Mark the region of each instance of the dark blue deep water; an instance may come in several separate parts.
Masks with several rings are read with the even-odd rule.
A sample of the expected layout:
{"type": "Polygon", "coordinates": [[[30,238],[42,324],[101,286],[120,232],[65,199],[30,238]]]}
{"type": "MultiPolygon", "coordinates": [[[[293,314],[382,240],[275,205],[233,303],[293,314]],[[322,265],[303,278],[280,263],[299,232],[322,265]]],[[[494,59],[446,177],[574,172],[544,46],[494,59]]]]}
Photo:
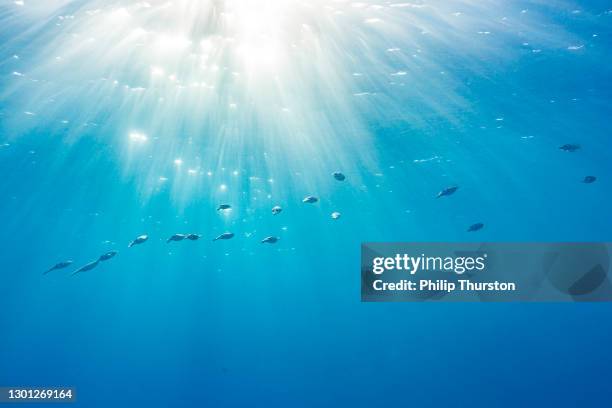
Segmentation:
{"type": "Polygon", "coordinates": [[[368,241],[610,241],[612,237],[611,189],[612,5],[604,1],[430,1],[402,2],[264,1],[25,1],[0,3],[0,386],[75,386],[81,407],[337,407],[341,406],[606,407],[612,402],[612,307],[608,304],[456,304],[413,303],[371,304],[360,302],[360,243],[368,241]],[[90,271],[71,276],[72,271],[114,249],[119,254],[90,271]],[[200,240],[165,243],[175,233],[201,233],[200,240]],[[72,267],[43,274],[52,264],[72,259],[72,267]],[[436,200],[439,190],[459,185],[456,194],[436,200]],[[148,233],[149,241],[128,249],[129,241],[148,233]],[[212,241],[226,230],[236,235],[230,240],[212,241]],[[259,243],[267,235],[281,238],[275,245],[259,243]],[[480,232],[466,232],[476,221],[486,224],[480,232]],[[559,149],[565,143],[581,146],[575,153],[559,149]],[[308,194],[321,198],[317,204],[301,203],[308,194]],[[347,180],[338,182],[330,174],[342,170],[347,180]],[[223,202],[233,205],[230,211],[215,211],[223,202]],[[281,214],[271,215],[275,204],[284,207],[281,214]],[[594,184],[583,183],[584,176],[596,176],[594,184]]]}

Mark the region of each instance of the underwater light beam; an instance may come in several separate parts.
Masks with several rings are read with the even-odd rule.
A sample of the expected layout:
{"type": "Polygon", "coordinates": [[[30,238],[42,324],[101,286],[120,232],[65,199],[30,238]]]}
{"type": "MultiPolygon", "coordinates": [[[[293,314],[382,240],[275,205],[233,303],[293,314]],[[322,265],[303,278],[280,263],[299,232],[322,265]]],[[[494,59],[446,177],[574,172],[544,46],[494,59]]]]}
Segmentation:
{"type": "MultiPolygon", "coordinates": [[[[404,122],[415,128],[428,125],[428,120],[460,121],[456,113],[469,109],[453,70],[458,69],[483,75],[482,59],[493,58],[511,61],[515,56],[509,45],[522,43],[527,39],[541,48],[556,46],[560,41],[538,23],[542,17],[502,1],[419,2],[386,3],[335,1],[276,1],[220,0],[126,1],[120,7],[98,0],[27,3],[7,10],[1,22],[6,31],[36,21],[25,35],[2,46],[3,55],[22,55],[10,68],[24,76],[13,76],[1,96],[21,105],[21,111],[36,112],[36,119],[48,124],[66,120],[71,125],[62,127],[61,137],[69,144],[84,136],[83,123],[99,124],[99,144],[117,146],[117,161],[124,164],[126,177],[135,178],[145,194],[154,194],[161,176],[174,167],[178,176],[170,181],[178,199],[189,199],[194,184],[179,175],[196,168],[205,168],[214,174],[207,189],[211,195],[227,176],[222,169],[239,169],[246,177],[234,177],[234,186],[223,194],[253,190],[252,180],[274,178],[278,183],[266,183],[267,193],[284,194],[283,186],[300,184],[305,191],[321,191],[321,181],[338,168],[352,175],[351,182],[360,183],[360,174],[377,172],[376,142],[372,123],[404,122]],[[129,144],[146,142],[147,150],[131,149],[129,144]],[[176,156],[186,163],[184,168],[175,167],[176,156]],[[453,65],[444,60],[452,55],[453,65]]],[[[16,114],[12,120],[24,121],[16,114]]]]}

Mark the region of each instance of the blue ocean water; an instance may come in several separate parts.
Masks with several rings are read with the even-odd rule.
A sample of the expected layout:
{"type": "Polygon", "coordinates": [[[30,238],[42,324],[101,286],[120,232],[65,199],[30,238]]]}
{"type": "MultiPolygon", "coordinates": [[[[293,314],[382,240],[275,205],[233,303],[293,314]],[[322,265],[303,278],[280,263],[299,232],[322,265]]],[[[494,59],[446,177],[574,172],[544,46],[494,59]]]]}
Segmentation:
{"type": "Polygon", "coordinates": [[[0,386],[75,386],[82,407],[259,406],[609,406],[612,329],[609,304],[369,304],[360,302],[359,243],[371,241],[608,241],[611,233],[610,201],[612,9],[604,1],[428,2],[401,3],[198,1],[70,1],[40,2],[24,0],[0,5],[0,218],[0,386]],[[72,271],[113,249],[118,256],[74,277],[72,271]],[[175,233],[201,233],[200,240],[165,243],[175,233]],[[75,261],[71,268],[42,273],[64,259],[75,261]],[[452,185],[460,188],[452,196],[435,199],[439,191],[452,185]],[[129,241],[148,233],[148,242],[128,249],[129,241]],[[226,230],[236,234],[230,241],[212,241],[226,230]],[[486,224],[480,232],[466,232],[476,221],[486,224]],[[320,197],[318,204],[301,203],[308,194],[320,197]],[[275,245],[260,244],[265,236],[280,237],[275,245]],[[559,149],[563,144],[581,145],[575,153],[559,149]],[[343,182],[331,177],[334,170],[347,174],[343,182]],[[215,210],[223,202],[233,205],[230,211],[215,210]],[[598,177],[592,185],[581,182],[588,175],[598,177]],[[275,204],[284,208],[277,216],[270,212],[275,204]]]}

